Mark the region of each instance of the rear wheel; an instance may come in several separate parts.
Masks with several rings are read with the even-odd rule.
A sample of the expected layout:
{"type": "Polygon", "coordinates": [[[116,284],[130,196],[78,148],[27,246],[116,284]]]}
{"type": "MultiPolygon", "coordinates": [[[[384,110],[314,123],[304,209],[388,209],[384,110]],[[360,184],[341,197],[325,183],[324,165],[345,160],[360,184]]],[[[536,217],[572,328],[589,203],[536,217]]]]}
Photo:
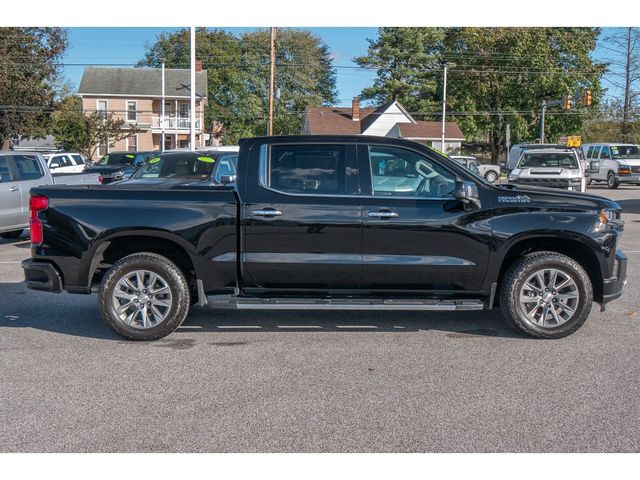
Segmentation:
{"type": "Polygon", "coordinates": [[[0,233],[0,237],[6,239],[16,239],[20,237],[23,232],[23,229],[12,231],[0,233]]]}
{"type": "Polygon", "coordinates": [[[540,338],[560,338],[575,332],[586,320],[590,312],[593,300],[592,285],[586,272],[575,260],[555,252],[536,252],[524,256],[510,267],[503,279],[501,286],[501,306],[504,317],[516,329],[530,336],[540,338]]]}
{"type": "Polygon", "coordinates": [[[490,183],[494,183],[498,178],[498,176],[494,171],[490,171],[485,174],[485,176],[486,180],[490,183]]]}
{"type": "Polygon", "coordinates": [[[619,182],[616,178],[614,173],[613,172],[609,172],[607,178],[607,185],[609,189],[614,189],[618,188],[619,184],[619,182]]]}
{"type": "Polygon", "coordinates": [[[185,319],[189,311],[190,297],[188,284],[183,274],[174,264],[164,257],[150,253],[138,253],[122,258],[111,267],[102,280],[98,294],[98,301],[103,319],[107,325],[123,337],[133,340],[156,340],[172,333],[185,319]]]}

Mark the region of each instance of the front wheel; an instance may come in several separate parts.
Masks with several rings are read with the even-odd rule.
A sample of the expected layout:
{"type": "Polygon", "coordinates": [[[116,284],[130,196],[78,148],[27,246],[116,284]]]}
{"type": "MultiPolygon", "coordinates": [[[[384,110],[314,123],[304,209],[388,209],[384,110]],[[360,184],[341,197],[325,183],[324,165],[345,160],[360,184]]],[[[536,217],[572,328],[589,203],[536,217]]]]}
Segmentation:
{"type": "Polygon", "coordinates": [[[619,185],[619,181],[616,178],[614,173],[610,171],[607,177],[607,185],[609,189],[617,189],[619,185]]]}
{"type": "Polygon", "coordinates": [[[590,312],[593,300],[593,294],[591,282],[585,270],[574,260],[564,255],[554,252],[536,252],[524,256],[510,267],[501,282],[501,306],[504,317],[513,327],[529,336],[540,338],[560,338],[575,332],[586,320],[590,312]]]}
{"type": "Polygon", "coordinates": [[[498,178],[498,176],[494,171],[490,171],[485,174],[485,176],[486,180],[490,183],[494,183],[498,178]]]}
{"type": "Polygon", "coordinates": [[[101,283],[98,294],[98,301],[102,316],[106,324],[121,336],[131,340],[155,340],[169,335],[183,322],[189,312],[190,298],[189,288],[185,278],[179,268],[166,258],[152,253],[137,253],[123,258],[114,264],[105,275],[101,283]]]}

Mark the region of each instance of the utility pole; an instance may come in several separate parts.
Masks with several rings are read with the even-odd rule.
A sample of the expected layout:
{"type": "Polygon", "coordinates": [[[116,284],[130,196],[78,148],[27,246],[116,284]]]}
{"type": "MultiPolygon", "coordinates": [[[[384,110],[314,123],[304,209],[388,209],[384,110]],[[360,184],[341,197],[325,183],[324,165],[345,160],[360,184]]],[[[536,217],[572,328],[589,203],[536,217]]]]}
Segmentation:
{"type": "Polygon", "coordinates": [[[505,138],[506,156],[506,161],[508,161],[509,154],[511,143],[511,124],[506,124],[505,138]]]}
{"type": "Polygon", "coordinates": [[[540,131],[540,143],[544,143],[545,141],[545,115],[547,106],[547,102],[543,99],[541,106],[541,110],[540,131]]]}
{"type": "Polygon", "coordinates": [[[165,145],[165,63],[163,59],[161,69],[161,95],[162,99],[161,110],[161,116],[160,120],[161,124],[161,142],[160,151],[164,153],[165,145]]]}
{"type": "Polygon", "coordinates": [[[190,147],[191,151],[195,151],[195,127],[196,117],[195,106],[196,84],[196,77],[195,73],[196,65],[195,58],[196,54],[195,49],[195,27],[192,26],[190,32],[190,91],[191,95],[190,110],[190,147]]]}
{"type": "Polygon", "coordinates": [[[629,115],[631,107],[631,91],[630,89],[632,81],[631,77],[632,63],[632,41],[633,31],[632,27],[628,27],[626,35],[626,39],[627,43],[626,47],[625,70],[625,85],[623,109],[622,132],[625,141],[627,141],[626,135],[628,134],[630,129],[629,120],[629,115]]]}
{"type": "Polygon", "coordinates": [[[273,116],[274,102],[275,80],[275,46],[276,28],[271,26],[270,33],[270,75],[269,98],[269,105],[268,120],[267,135],[273,135],[273,116]]]}
{"type": "Polygon", "coordinates": [[[455,63],[445,63],[444,66],[443,89],[442,104],[442,115],[441,138],[441,152],[446,153],[445,145],[446,123],[445,119],[446,113],[446,102],[447,80],[447,74],[449,66],[455,66],[455,63]]]}

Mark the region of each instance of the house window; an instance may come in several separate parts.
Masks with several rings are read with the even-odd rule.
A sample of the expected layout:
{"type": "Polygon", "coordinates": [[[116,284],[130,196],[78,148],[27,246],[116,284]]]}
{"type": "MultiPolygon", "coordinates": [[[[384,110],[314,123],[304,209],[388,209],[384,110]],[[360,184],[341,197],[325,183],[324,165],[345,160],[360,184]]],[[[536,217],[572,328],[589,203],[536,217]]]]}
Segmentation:
{"type": "Polygon", "coordinates": [[[190,105],[184,102],[179,104],[179,117],[182,118],[189,118],[189,111],[190,105]]]}
{"type": "Polygon", "coordinates": [[[137,102],[135,101],[127,101],[127,121],[128,121],[132,122],[137,120],[137,102]]]}
{"type": "Polygon", "coordinates": [[[108,154],[108,143],[106,140],[99,144],[98,149],[98,156],[101,157],[104,155],[108,154]]]}
{"type": "Polygon", "coordinates": [[[164,144],[164,150],[169,150],[173,148],[173,140],[171,136],[166,135],[165,137],[164,144]]]}
{"type": "Polygon", "coordinates": [[[137,134],[133,134],[126,138],[127,147],[127,151],[132,152],[133,152],[137,151],[138,147],[137,142],[137,134]]]}
{"type": "Polygon", "coordinates": [[[96,108],[97,110],[103,118],[106,118],[108,110],[108,104],[107,100],[98,100],[97,102],[97,106],[96,108]]]}

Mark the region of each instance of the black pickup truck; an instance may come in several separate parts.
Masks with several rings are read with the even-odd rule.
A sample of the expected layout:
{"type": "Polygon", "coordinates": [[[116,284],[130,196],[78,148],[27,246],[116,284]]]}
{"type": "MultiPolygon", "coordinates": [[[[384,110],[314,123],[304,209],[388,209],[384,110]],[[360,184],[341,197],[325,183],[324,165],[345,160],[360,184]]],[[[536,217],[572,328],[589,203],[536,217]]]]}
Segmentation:
{"type": "Polygon", "coordinates": [[[43,187],[31,189],[32,258],[23,263],[27,285],[33,289],[87,294],[97,292],[100,312],[108,325],[128,339],[153,340],[168,335],[184,321],[191,305],[244,309],[470,311],[500,307],[506,320],[517,329],[533,337],[556,338],[571,334],[585,322],[594,301],[604,305],[620,296],[626,281],[626,257],[616,248],[623,229],[619,204],[600,197],[535,187],[494,186],[440,153],[412,141],[364,136],[286,136],[241,140],[236,183],[224,185],[196,182],[156,184],[152,189],[126,182],[109,186],[43,187]]]}

